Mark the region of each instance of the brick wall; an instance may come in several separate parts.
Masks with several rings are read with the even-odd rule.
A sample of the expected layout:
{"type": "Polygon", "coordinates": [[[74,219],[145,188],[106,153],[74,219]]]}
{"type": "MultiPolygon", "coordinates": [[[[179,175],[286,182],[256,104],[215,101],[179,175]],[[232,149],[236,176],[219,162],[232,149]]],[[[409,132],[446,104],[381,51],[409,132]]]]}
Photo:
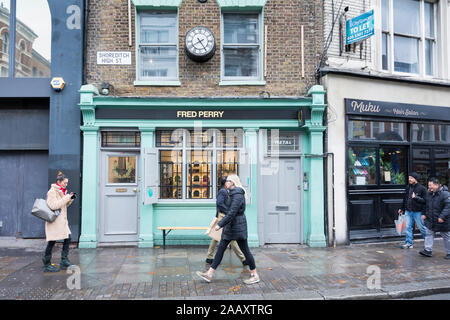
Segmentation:
{"type": "Polygon", "coordinates": [[[90,0],[87,40],[86,82],[99,86],[103,81],[111,83],[114,87],[112,94],[119,96],[257,96],[263,91],[269,92],[271,96],[298,96],[305,95],[308,89],[315,84],[314,73],[319,60],[323,45],[323,2],[319,0],[268,0],[264,9],[264,25],[268,26],[267,41],[267,73],[265,86],[219,86],[220,76],[220,7],[214,0],[210,0],[203,4],[195,0],[183,0],[178,10],[179,32],[179,79],[182,85],[178,87],[133,86],[136,77],[135,54],[135,24],[134,9],[132,5],[132,48],[128,44],[128,14],[127,1],[117,0],[90,0]],[[195,63],[184,54],[184,37],[187,31],[198,25],[203,25],[211,29],[215,36],[217,49],[216,53],[212,59],[205,63],[195,63]],[[97,65],[96,56],[97,51],[132,51],[132,65],[127,66],[97,65]],[[304,52],[305,78],[301,78],[301,25],[304,25],[304,52]]]}

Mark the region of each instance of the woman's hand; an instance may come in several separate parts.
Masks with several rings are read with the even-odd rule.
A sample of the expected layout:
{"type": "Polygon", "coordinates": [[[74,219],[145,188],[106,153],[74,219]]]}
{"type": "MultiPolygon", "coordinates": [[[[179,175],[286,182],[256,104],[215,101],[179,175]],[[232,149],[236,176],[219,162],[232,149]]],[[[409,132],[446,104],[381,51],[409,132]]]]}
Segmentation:
{"type": "Polygon", "coordinates": [[[217,225],[215,228],[215,231],[219,231],[221,228],[221,227],[217,225]]]}

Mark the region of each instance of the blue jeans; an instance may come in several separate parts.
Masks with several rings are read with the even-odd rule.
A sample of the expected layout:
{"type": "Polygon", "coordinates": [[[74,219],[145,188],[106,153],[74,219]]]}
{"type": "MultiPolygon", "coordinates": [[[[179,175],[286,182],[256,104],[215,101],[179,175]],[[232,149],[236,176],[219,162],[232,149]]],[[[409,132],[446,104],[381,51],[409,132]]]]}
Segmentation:
{"type": "Polygon", "coordinates": [[[412,245],[413,243],[413,232],[414,222],[415,222],[422,235],[423,238],[425,239],[426,232],[423,220],[421,216],[423,212],[414,212],[406,210],[405,212],[406,228],[406,244],[412,245]]]}

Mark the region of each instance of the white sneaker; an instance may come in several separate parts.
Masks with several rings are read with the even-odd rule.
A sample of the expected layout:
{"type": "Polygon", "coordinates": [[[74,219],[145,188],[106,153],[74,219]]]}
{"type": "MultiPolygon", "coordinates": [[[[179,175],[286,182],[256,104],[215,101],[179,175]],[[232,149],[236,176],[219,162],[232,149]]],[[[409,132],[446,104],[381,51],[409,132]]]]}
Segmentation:
{"type": "Polygon", "coordinates": [[[403,249],[412,249],[413,247],[413,245],[411,244],[405,244],[400,247],[403,249]]]}
{"type": "Polygon", "coordinates": [[[196,274],[204,280],[208,282],[208,283],[211,282],[212,277],[209,277],[207,272],[203,272],[197,271],[196,274]]]}
{"type": "Polygon", "coordinates": [[[260,279],[258,275],[256,274],[257,275],[252,275],[249,279],[245,280],[244,281],[245,284],[249,285],[254,284],[260,282],[260,279]]]}

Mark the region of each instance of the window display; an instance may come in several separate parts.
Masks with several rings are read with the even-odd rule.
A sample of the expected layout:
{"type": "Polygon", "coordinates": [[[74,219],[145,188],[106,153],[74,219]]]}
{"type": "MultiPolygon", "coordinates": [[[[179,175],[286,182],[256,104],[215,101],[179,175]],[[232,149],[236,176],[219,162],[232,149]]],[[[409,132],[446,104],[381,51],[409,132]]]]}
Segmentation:
{"type": "Polygon", "coordinates": [[[383,184],[399,184],[401,185],[406,184],[406,157],[404,148],[392,147],[384,147],[379,149],[380,163],[380,182],[383,184]]]}
{"type": "Polygon", "coordinates": [[[358,147],[351,147],[348,152],[349,166],[349,185],[367,185],[376,183],[375,178],[376,152],[376,148],[358,147]]]}
{"type": "Polygon", "coordinates": [[[176,130],[158,130],[156,134],[156,146],[160,148],[159,152],[160,166],[160,199],[212,199],[220,187],[219,183],[220,177],[232,174],[238,174],[239,151],[243,144],[243,129],[232,129],[220,130],[216,129],[196,130],[174,129],[176,130]]]}

